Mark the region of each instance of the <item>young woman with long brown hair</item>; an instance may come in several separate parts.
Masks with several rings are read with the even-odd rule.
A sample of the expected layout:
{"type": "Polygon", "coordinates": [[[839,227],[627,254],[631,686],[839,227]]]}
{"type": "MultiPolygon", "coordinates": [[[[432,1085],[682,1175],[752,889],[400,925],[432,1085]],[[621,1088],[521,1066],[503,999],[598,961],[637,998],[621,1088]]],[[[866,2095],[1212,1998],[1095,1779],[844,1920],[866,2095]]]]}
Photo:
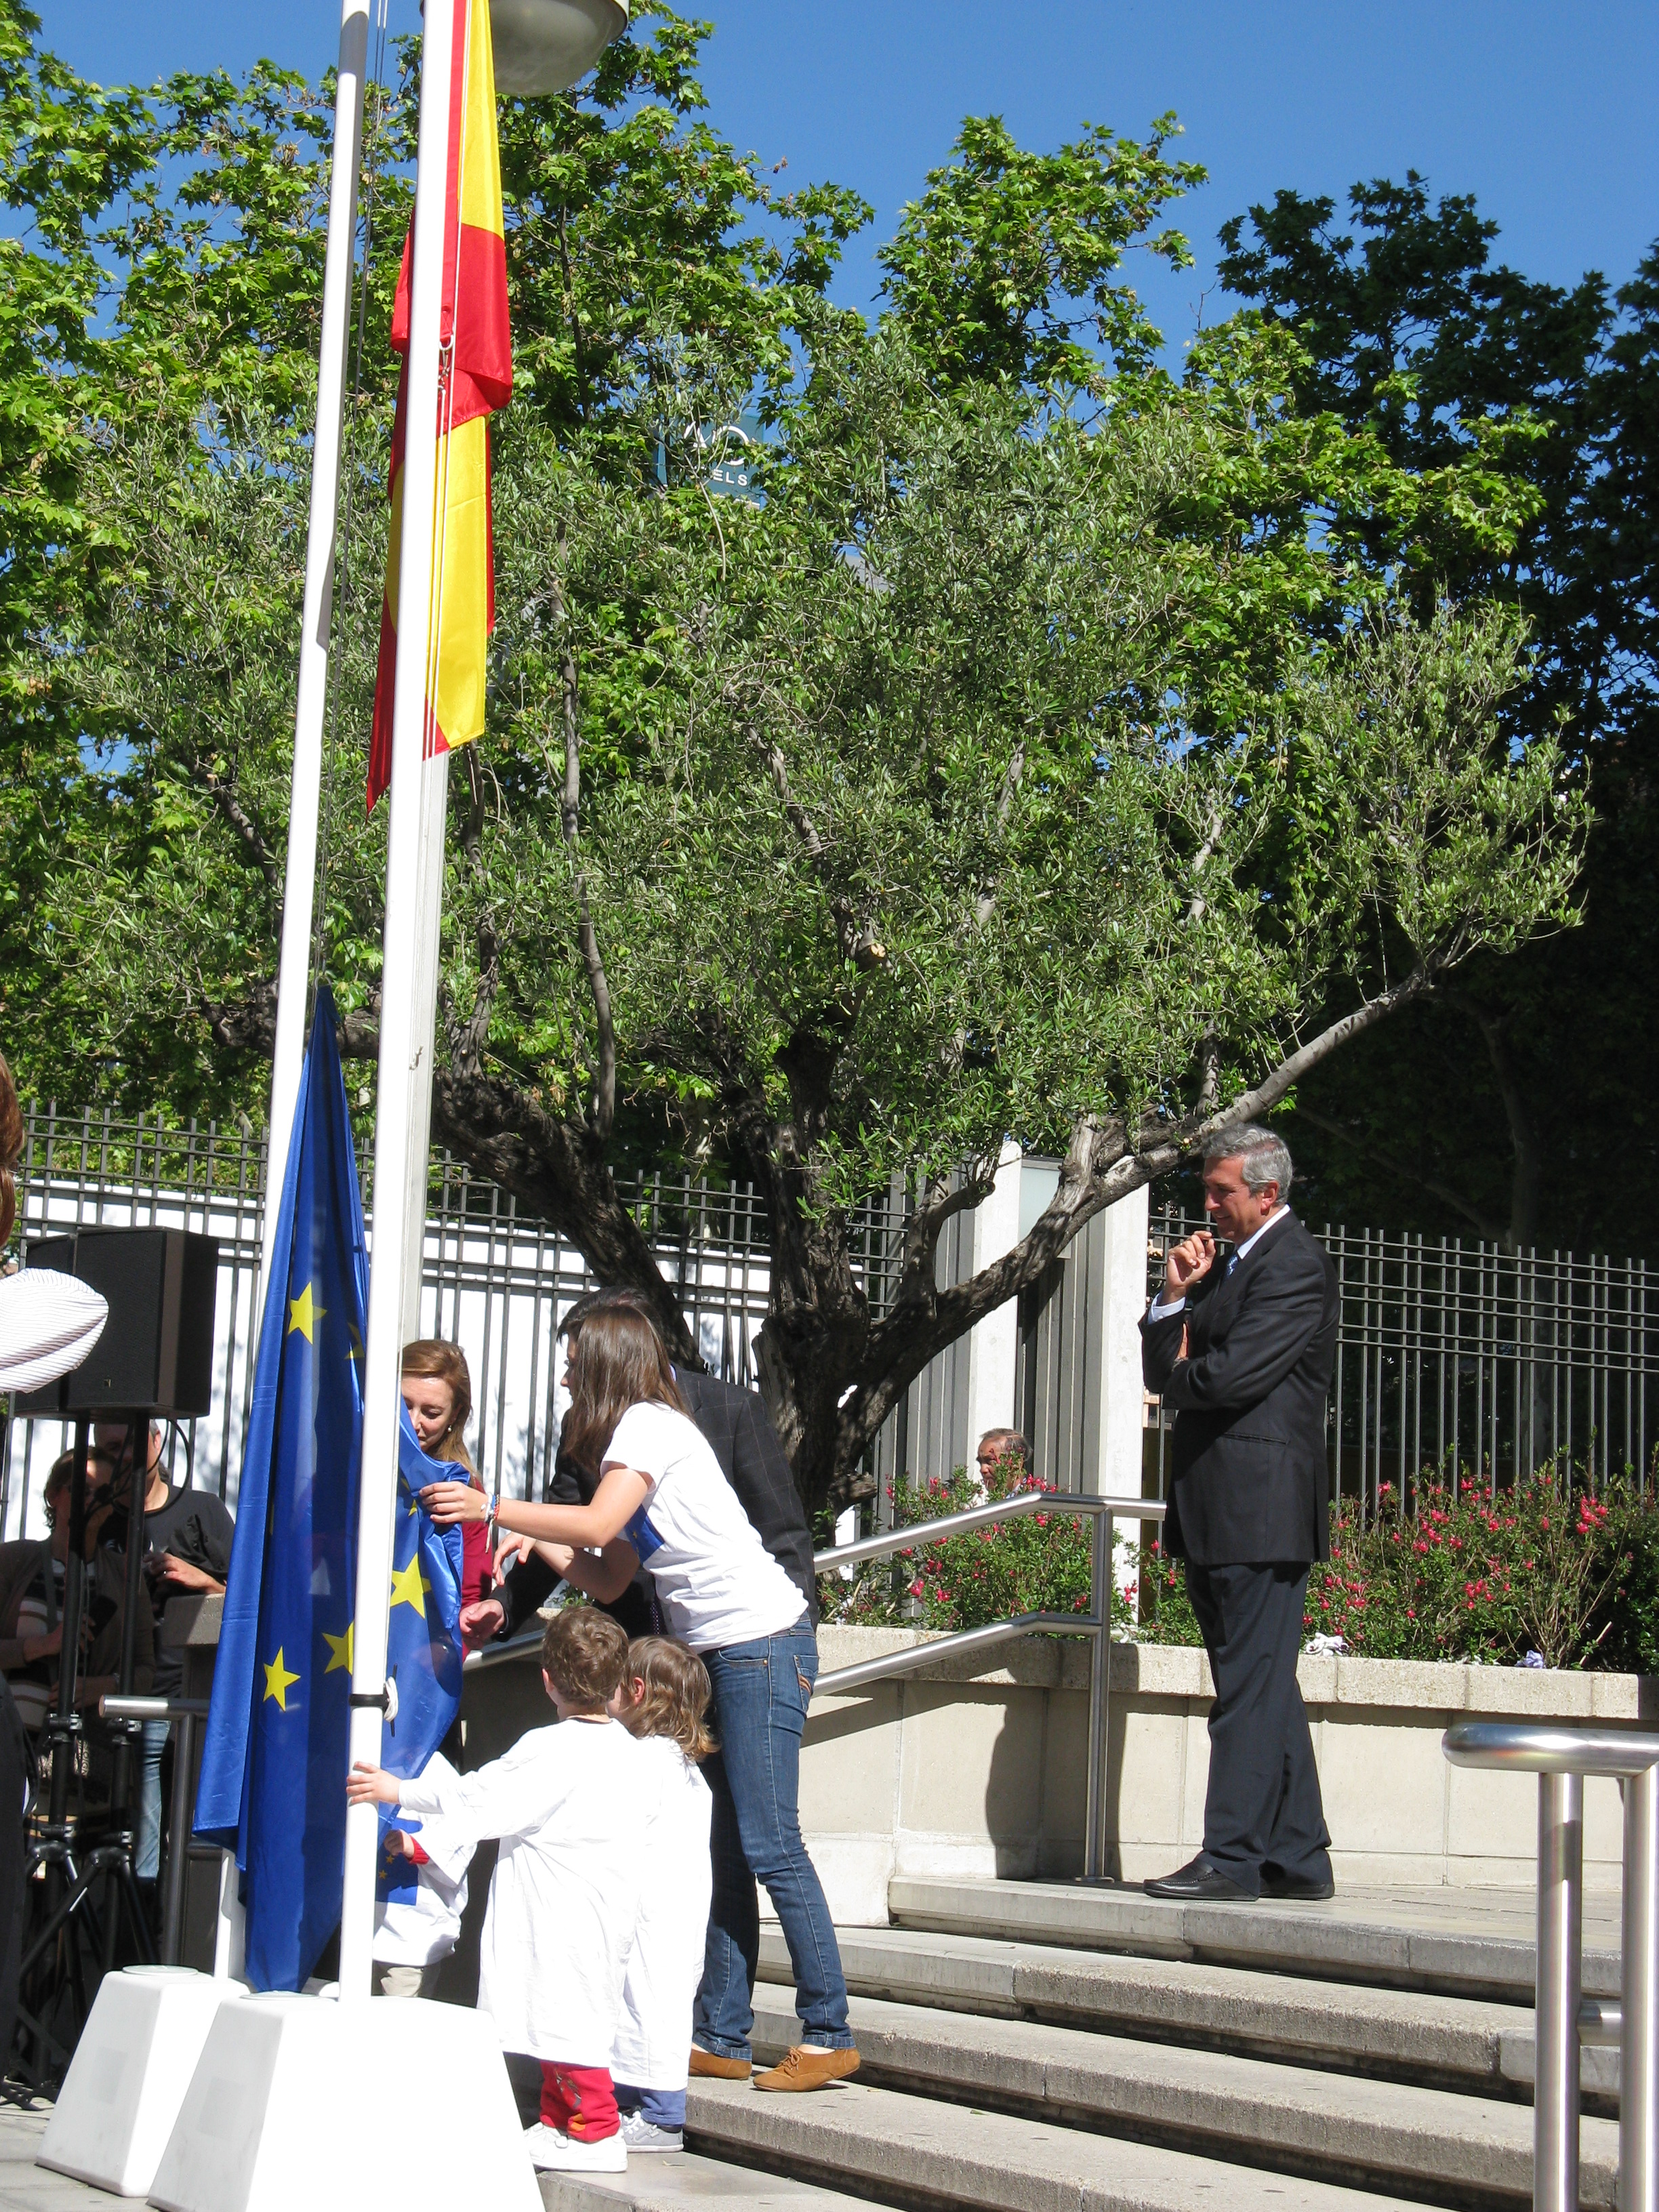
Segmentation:
{"type": "MultiPolygon", "coordinates": [[[[757,2082],[770,2089],[812,2088],[854,2072],[859,2062],[848,2027],[846,1985],[828,1906],[800,1833],[798,1806],[799,1747],[818,1661],[805,1595],[763,1545],[705,1439],[687,1415],[668,1356],[652,1323],[639,1312],[617,1306],[592,1313],[568,1341],[569,1407],[562,1447],[599,1480],[588,1505],[555,1505],[501,1500],[494,1516],[501,1529],[550,1545],[566,1578],[602,1601],[618,1595],[642,1565],[651,1575],[669,1630],[703,1660],[713,1686],[712,1724],[720,1747],[706,1768],[715,1798],[713,1908],[690,2057],[693,2075],[747,2078],[758,1938],[757,1880],[767,1887],[789,1946],[805,2041],[757,2082]]],[[[423,1504],[440,1523],[481,1517],[484,1503],[467,1486],[441,1483],[423,1492],[423,1504]]]]}

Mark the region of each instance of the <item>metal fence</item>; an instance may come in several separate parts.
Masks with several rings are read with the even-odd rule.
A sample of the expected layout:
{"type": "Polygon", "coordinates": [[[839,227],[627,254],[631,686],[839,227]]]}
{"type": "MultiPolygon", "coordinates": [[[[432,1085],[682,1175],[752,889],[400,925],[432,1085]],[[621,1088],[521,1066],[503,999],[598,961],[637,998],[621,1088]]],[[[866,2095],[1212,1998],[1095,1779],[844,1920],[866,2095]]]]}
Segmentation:
{"type": "MultiPolygon", "coordinates": [[[[21,1241],[78,1224],[185,1227],[220,1239],[213,1411],[168,1432],[165,1449],[171,1474],[214,1489],[234,1505],[252,1381],[265,1165],[264,1137],[216,1125],[31,1109],[18,1176],[21,1241]]],[[[550,1479],[562,1407],[555,1334],[564,1310],[595,1281],[579,1250],[542,1222],[525,1216],[509,1194],[444,1153],[434,1157],[423,1261],[422,1328],[460,1342],[471,1366],[476,1411],[471,1442],[480,1469],[513,1496],[538,1492],[550,1479]]],[[[754,1385],[753,1341],[766,1312],[770,1265],[763,1206],[755,1191],[657,1175],[619,1184],[666,1279],[674,1284],[705,1361],[727,1379],[754,1385]]],[[[70,1439],[62,1423],[7,1419],[0,1445],[0,1537],[43,1534],[37,1504],[44,1473],[70,1439]]],[[[896,1207],[866,1207],[854,1221],[854,1259],[868,1293],[879,1307],[891,1278],[902,1218],[896,1207]]]]}
{"type": "MultiPolygon", "coordinates": [[[[1424,1474],[1456,1487],[1473,1480],[1489,1491],[1553,1465],[1582,1468],[1595,1486],[1624,1474],[1645,1490],[1654,1473],[1659,1395],[1659,1312],[1650,1313],[1647,1263],[1329,1225],[1316,1232],[1337,1267],[1341,1316],[1328,1424],[1334,1494],[1375,1512],[1386,1487],[1407,1508],[1424,1474]]],[[[1153,1212],[1148,1242],[1148,1294],[1161,1283],[1166,1249],[1200,1224],[1173,1208],[1153,1212]]],[[[1165,1495],[1168,1422],[1154,1413],[1157,1495],[1165,1495]]]]}
{"type": "MultiPolygon", "coordinates": [[[[1341,1315],[1329,1426],[1334,1493],[1374,1511],[1385,1486],[1408,1503],[1425,1469],[1495,1487],[1555,1462],[1583,1466],[1597,1484],[1627,1470],[1644,1488],[1653,1471],[1659,1421],[1659,1315],[1650,1324],[1646,1263],[1334,1227],[1318,1232],[1339,1270],[1341,1315]]],[[[251,1130],[44,1108],[30,1110],[19,1176],[20,1235],[26,1240],[74,1224],[178,1226],[208,1231],[221,1240],[212,1413],[168,1436],[169,1468],[234,1502],[251,1383],[265,1166],[264,1138],[251,1130]]],[[[510,1495],[537,1494],[549,1480],[562,1405],[555,1345],[558,1320],[593,1279],[580,1253],[495,1185],[443,1154],[434,1158],[423,1261],[422,1328],[462,1343],[474,1373],[474,1450],[481,1470],[510,1495]]],[[[659,1176],[620,1185],[712,1368],[744,1386],[755,1383],[753,1345],[768,1306],[770,1254],[763,1205],[755,1190],[659,1176]]],[[[7,1420],[0,1441],[0,1537],[38,1533],[40,1477],[66,1440],[60,1424],[7,1420]]],[[[854,1266],[878,1314],[890,1293],[902,1224],[903,1193],[899,1187],[854,1219],[854,1266]]],[[[1166,1247],[1198,1224],[1173,1208],[1152,1212],[1146,1243],[1148,1290],[1160,1279],[1166,1247]]],[[[1166,1494],[1169,1425],[1157,1406],[1147,1409],[1147,1488],[1166,1494]]],[[[902,1420],[894,1417],[874,1455],[882,1480],[909,1472],[902,1420]]],[[[1104,1310],[1085,1348],[1085,1365],[1103,1357],[1104,1310]]]]}

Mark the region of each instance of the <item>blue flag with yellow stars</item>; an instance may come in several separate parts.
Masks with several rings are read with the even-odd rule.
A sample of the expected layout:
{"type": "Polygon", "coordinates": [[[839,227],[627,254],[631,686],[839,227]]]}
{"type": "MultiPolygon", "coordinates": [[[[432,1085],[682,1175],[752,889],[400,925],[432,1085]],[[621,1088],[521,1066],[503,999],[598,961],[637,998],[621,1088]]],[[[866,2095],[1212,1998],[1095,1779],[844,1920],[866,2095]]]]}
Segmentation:
{"type": "Polygon", "coordinates": [[[284,1175],[252,1399],[233,1547],[197,1805],[195,1833],[235,1853],[246,1912],[246,1972],[258,1990],[300,1990],[339,1920],[343,1881],[357,1511],[362,1424],[362,1366],[368,1277],[365,1231],[331,996],[320,988],[284,1175]]]}
{"type": "MultiPolygon", "coordinates": [[[[350,1729],[352,1616],[356,1596],[358,1478],[362,1466],[362,1352],[368,1302],[368,1258],[343,1077],[334,1039],[334,1000],[320,988],[289,1143],[259,1346],[196,1810],[196,1834],[236,1855],[246,1917],[246,1975],[257,1990],[300,1990],[338,1923],[345,1862],[345,1778],[350,1729]]],[[[387,1670],[397,1700],[383,1729],[383,1762],[397,1774],[416,1774],[447,1734],[461,1696],[460,1529],[437,1530],[416,1501],[422,1486],[454,1475],[454,1468],[425,1457],[405,1413],[399,1431],[387,1670]]]]}
{"type": "MultiPolygon", "coordinates": [[[[435,1462],[422,1453],[406,1410],[400,1423],[398,1478],[394,1510],[392,1589],[388,1622],[387,1680],[392,1693],[382,1733],[381,1765],[398,1777],[417,1775],[447,1734],[459,1705],[464,1651],[458,1620],[461,1601],[462,1536],[458,1525],[439,1530],[418,1504],[418,1492],[427,1484],[456,1479],[459,1470],[453,1463],[435,1462]]],[[[415,1872],[408,1860],[390,1858],[383,1847],[379,1862],[380,1900],[412,1885],[415,1872]]],[[[393,1808],[381,1808],[382,1845],[393,1808]]]]}
{"type": "MultiPolygon", "coordinates": [[[[435,1528],[417,1502],[428,1482],[453,1482],[459,1470],[450,1462],[425,1456],[406,1412],[398,1434],[398,1496],[392,1528],[392,1607],[386,1620],[386,1680],[392,1692],[380,1735],[380,1763],[389,1774],[418,1774],[448,1734],[461,1701],[461,1532],[458,1528],[435,1528]]],[[[382,1804],[375,1894],[382,1905],[409,1902],[417,1881],[413,1863],[387,1848],[387,1831],[397,1826],[419,1832],[420,1816],[382,1804]]]]}

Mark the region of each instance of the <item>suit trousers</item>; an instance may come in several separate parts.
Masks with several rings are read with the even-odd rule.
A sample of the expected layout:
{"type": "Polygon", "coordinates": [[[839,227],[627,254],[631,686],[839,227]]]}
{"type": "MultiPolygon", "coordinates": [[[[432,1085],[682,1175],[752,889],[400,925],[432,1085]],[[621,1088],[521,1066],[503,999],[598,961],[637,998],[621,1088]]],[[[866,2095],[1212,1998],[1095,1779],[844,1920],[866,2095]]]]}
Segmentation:
{"type": "Polygon", "coordinates": [[[1302,1563],[1200,1566],[1187,1562],[1186,1583],[1211,1664],[1217,1693],[1209,1720],[1210,1761],[1205,1816],[1204,1850],[1218,1869],[1252,1896],[1261,1893],[1263,1875],[1320,1882],[1329,1878],[1328,1839],[1309,1726],[1295,1674],[1302,1638],[1308,1565],[1302,1563]]]}

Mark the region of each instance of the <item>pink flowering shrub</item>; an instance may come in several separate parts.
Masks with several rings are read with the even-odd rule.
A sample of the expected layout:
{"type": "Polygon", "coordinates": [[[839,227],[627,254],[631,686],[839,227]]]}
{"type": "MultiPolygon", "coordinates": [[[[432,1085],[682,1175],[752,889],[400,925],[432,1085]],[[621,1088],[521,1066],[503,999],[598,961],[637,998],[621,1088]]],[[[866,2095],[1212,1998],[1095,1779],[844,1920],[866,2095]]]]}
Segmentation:
{"type": "MultiPolygon", "coordinates": [[[[1331,1558],[1310,1571],[1304,1631],[1340,1636],[1356,1656],[1516,1663],[1530,1650],[1551,1667],[1615,1666],[1650,1669],[1658,1656],[1652,1623],[1659,1609],[1644,1594],[1659,1586],[1659,1516],[1650,1498],[1617,1485],[1601,1495],[1547,1471],[1490,1495],[1483,1483],[1466,1477],[1455,1497],[1449,1486],[1425,1480],[1415,1488],[1414,1513],[1401,1514],[1392,1486],[1382,1485],[1381,1510],[1362,1527],[1354,1501],[1346,1500],[1331,1528],[1331,1558]]],[[[1152,1546],[1143,1565],[1143,1640],[1198,1642],[1180,1565],[1152,1546]]]]}

